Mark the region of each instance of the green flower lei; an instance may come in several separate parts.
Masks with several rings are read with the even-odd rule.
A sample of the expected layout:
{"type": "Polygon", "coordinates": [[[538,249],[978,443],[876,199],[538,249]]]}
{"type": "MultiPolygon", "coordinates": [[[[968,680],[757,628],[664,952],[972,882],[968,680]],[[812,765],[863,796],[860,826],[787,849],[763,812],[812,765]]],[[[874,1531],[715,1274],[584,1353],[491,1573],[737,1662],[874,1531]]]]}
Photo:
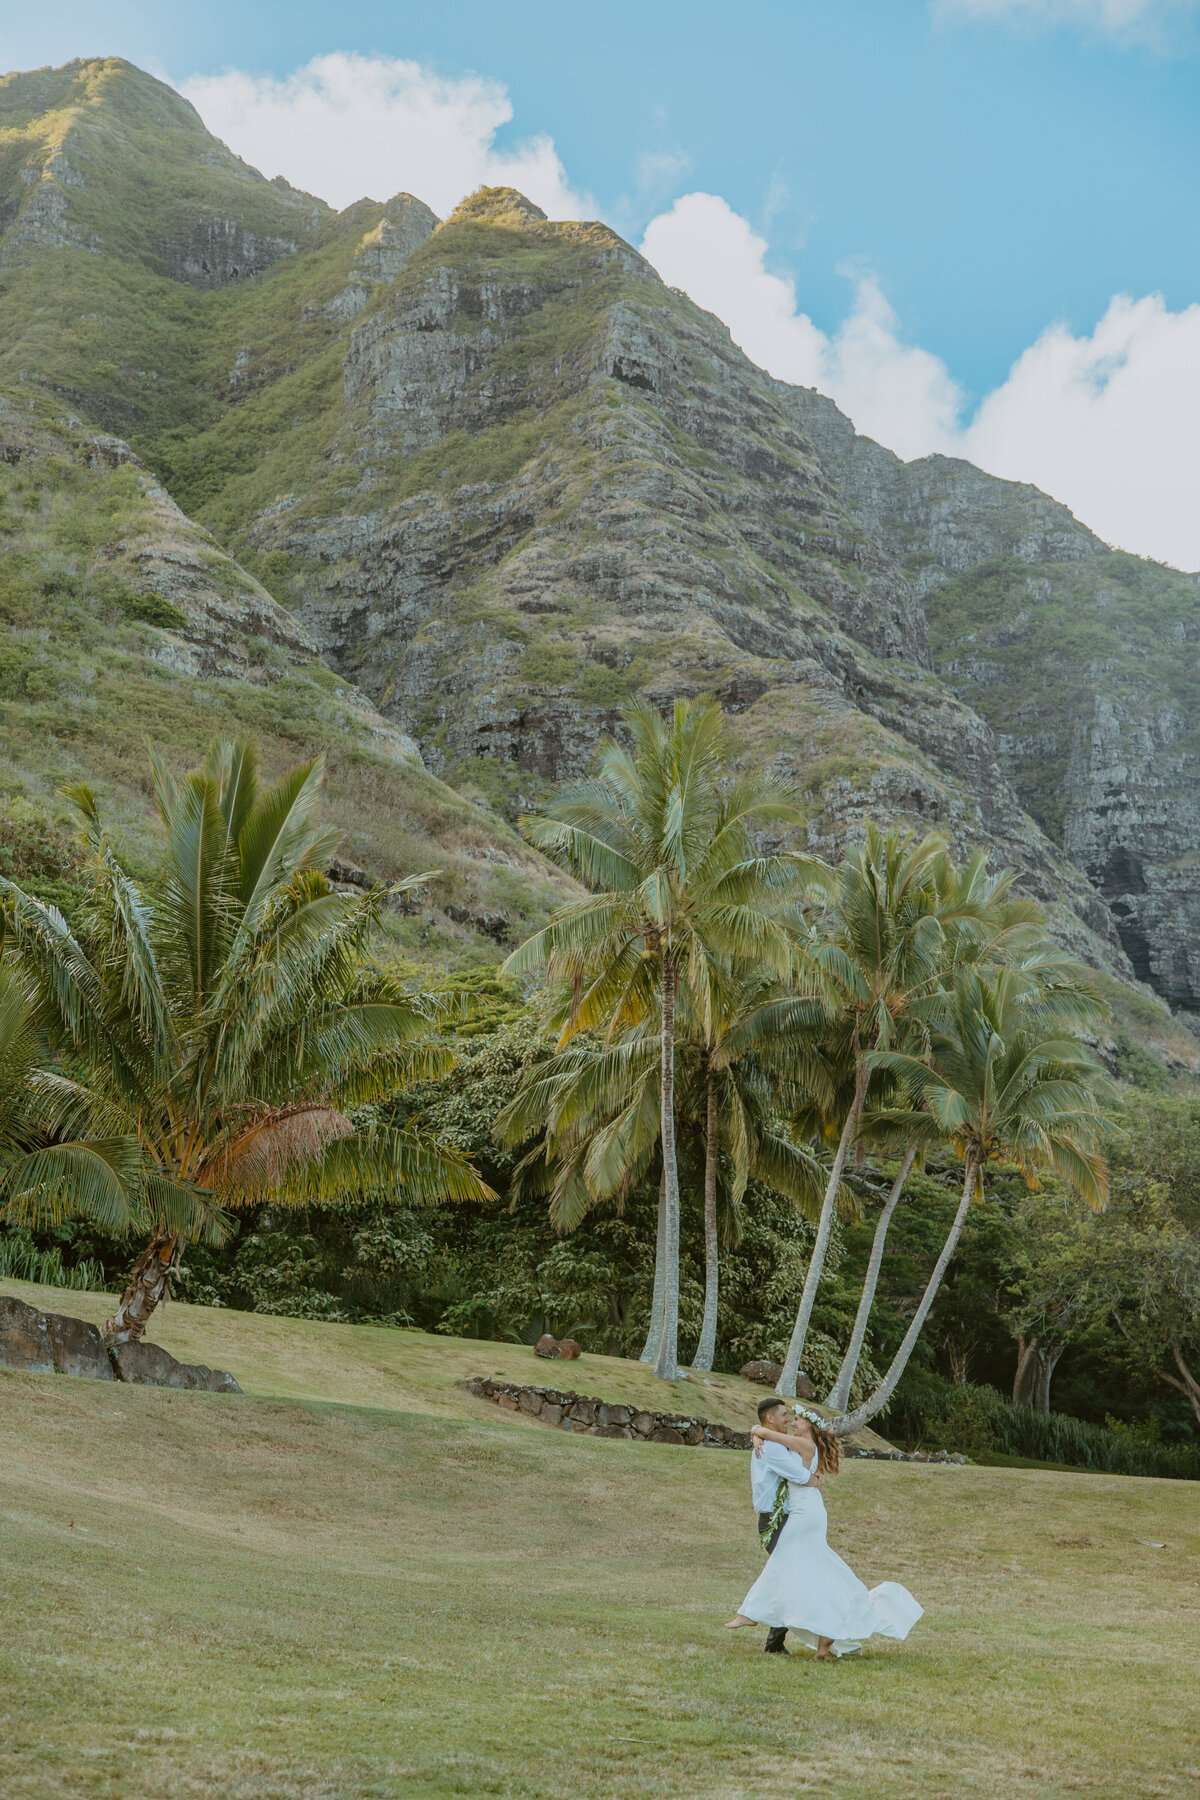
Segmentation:
{"type": "Polygon", "coordinates": [[[781,1477],[778,1482],[775,1502],[766,1526],[760,1533],[760,1541],[764,1552],[768,1554],[771,1536],[784,1518],[788,1492],[788,1482],[781,1477]]]}

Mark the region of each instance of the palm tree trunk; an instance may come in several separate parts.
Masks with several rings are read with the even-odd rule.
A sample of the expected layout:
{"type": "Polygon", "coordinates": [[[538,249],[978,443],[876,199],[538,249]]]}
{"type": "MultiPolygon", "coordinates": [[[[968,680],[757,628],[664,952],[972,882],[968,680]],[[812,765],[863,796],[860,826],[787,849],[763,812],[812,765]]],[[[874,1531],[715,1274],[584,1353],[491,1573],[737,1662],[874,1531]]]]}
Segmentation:
{"type": "Polygon", "coordinates": [[[833,1423],[840,1435],[847,1435],[865,1425],[887,1405],[906,1367],[953,1255],[974,1195],[978,1170],[973,1158],[968,1157],[965,1167],[962,1197],[951,1227],[917,1310],[885,1376],[871,1397],[850,1414],[837,1417],[833,1423]]]}
{"type": "Polygon", "coordinates": [[[717,1225],[717,1179],[719,1136],[718,1102],[716,1077],[710,1069],[707,1086],[706,1153],[704,1191],[705,1261],[705,1304],[699,1343],[692,1366],[703,1371],[711,1371],[715,1352],[719,1282],[719,1249],[717,1225]]]}
{"type": "Polygon", "coordinates": [[[176,1271],[183,1244],[183,1238],[157,1225],[146,1249],[134,1267],[115,1311],[102,1328],[104,1338],[112,1344],[140,1340],[155,1309],[168,1296],[170,1276],[176,1271]]]}
{"type": "Polygon", "coordinates": [[[669,951],[664,950],[662,958],[661,1057],[660,1129],[665,1197],[664,1270],[662,1328],[654,1370],[656,1377],[674,1381],[679,1375],[678,1356],[680,1205],[675,1140],[674,1098],[674,1026],[678,979],[678,971],[669,951]]]}
{"type": "Polygon", "coordinates": [[[781,1374],[775,1390],[782,1397],[795,1398],[797,1379],[817,1290],[824,1266],[837,1198],[847,1157],[856,1132],[865,1089],[865,1071],[860,1071],[856,1081],[856,1093],[846,1118],[827,1186],[797,1315],[781,1374]]]}
{"type": "Polygon", "coordinates": [[[917,1153],[917,1147],[914,1143],[907,1151],[877,1224],[861,1296],[848,1347],[836,1380],[826,1400],[826,1405],[840,1412],[847,1406],[862,1350],[877,1285],[889,1227],[917,1153]]]}
{"type": "Polygon", "coordinates": [[[657,1223],[654,1280],[647,1338],[640,1358],[640,1362],[653,1364],[656,1359],[662,1330],[663,1308],[663,1294],[665,1279],[666,1202],[665,1168],[660,1174],[657,1223]]]}

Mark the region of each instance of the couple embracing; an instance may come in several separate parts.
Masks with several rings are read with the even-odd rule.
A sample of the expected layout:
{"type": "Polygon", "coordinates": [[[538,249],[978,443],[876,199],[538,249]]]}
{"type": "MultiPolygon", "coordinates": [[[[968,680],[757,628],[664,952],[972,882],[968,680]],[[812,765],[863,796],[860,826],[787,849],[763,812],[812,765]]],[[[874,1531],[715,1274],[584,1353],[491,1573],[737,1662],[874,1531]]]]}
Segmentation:
{"type": "Polygon", "coordinates": [[[797,1406],[790,1431],[785,1401],[774,1397],[761,1401],[752,1435],[751,1479],[752,1493],[767,1565],[726,1629],[759,1623],[768,1625],[766,1652],[789,1654],[784,1641],[790,1628],[821,1660],[860,1652],[862,1640],[874,1634],[903,1639],[924,1611],[903,1585],[886,1581],[870,1591],[827,1543],[827,1516],[822,1492],[827,1480],[839,1472],[842,1443],[820,1415],[797,1406]]]}

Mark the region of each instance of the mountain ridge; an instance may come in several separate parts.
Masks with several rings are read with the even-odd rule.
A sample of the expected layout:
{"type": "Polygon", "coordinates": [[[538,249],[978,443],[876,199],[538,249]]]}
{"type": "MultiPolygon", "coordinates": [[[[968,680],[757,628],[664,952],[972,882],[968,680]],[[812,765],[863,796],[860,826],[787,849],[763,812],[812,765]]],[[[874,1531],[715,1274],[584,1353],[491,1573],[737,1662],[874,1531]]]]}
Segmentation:
{"type": "MultiPolygon", "coordinates": [[[[756,370],[719,321],[664,284],[638,253],[601,223],[555,223],[512,190],[481,190],[442,222],[410,194],[333,211],[241,165],[147,75],[111,61],[51,72],[89,94],[97,150],[72,149],[75,184],[53,173],[28,76],[0,81],[0,206],[16,202],[17,250],[0,234],[0,385],[58,396],[100,429],[126,436],[175,501],[278,602],[308,643],[465,797],[513,819],[561,779],[580,774],[630,698],[716,691],[747,753],[790,773],[807,798],[804,844],[832,855],[867,815],[949,834],[1019,864],[1065,940],[1125,983],[1149,983],[1185,1016],[1200,1014],[1199,903],[1187,858],[1200,854],[1200,778],[1187,707],[1200,639],[1200,590],[1185,576],[1111,550],[1051,497],[941,457],[908,464],[858,434],[829,399],[756,370]],[[111,250],[65,241],[136,180],[156,134],[171,141],[158,160],[177,187],[171,219],[151,194],[136,233],[111,250]],[[55,184],[54,220],[39,243],[20,208],[21,167],[55,184]],[[293,245],[254,268],[238,232],[284,241],[293,245]],[[14,84],[25,83],[21,130],[3,126],[14,84]],[[53,301],[36,307],[29,288],[60,270],[53,301]],[[209,270],[195,270],[194,246],[213,249],[209,270]],[[163,244],[194,247],[168,268],[163,244]],[[87,214],[87,182],[106,189],[87,214]]],[[[1184,1063],[1193,1052],[1163,1023],[1184,1063]]]]}

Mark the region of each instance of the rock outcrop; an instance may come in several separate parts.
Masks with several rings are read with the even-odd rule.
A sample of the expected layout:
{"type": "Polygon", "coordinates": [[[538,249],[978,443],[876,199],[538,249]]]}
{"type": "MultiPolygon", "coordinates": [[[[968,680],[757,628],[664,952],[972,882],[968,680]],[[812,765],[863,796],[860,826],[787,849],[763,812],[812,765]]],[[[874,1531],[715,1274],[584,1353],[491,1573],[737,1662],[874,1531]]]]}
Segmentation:
{"type": "Polygon", "coordinates": [[[110,1353],[116,1377],[123,1382],[182,1390],[200,1390],[214,1392],[241,1393],[241,1388],[233,1376],[226,1371],[212,1369],[206,1366],[181,1363],[160,1347],[143,1341],[123,1343],[112,1347],[110,1353]]]}
{"type": "Polygon", "coordinates": [[[140,1342],[108,1347],[97,1328],[72,1316],[40,1311],[15,1297],[0,1294],[0,1366],[36,1373],[52,1373],[110,1382],[114,1380],[184,1390],[241,1393],[240,1386],[229,1372],[180,1363],[159,1346],[140,1342]]]}

